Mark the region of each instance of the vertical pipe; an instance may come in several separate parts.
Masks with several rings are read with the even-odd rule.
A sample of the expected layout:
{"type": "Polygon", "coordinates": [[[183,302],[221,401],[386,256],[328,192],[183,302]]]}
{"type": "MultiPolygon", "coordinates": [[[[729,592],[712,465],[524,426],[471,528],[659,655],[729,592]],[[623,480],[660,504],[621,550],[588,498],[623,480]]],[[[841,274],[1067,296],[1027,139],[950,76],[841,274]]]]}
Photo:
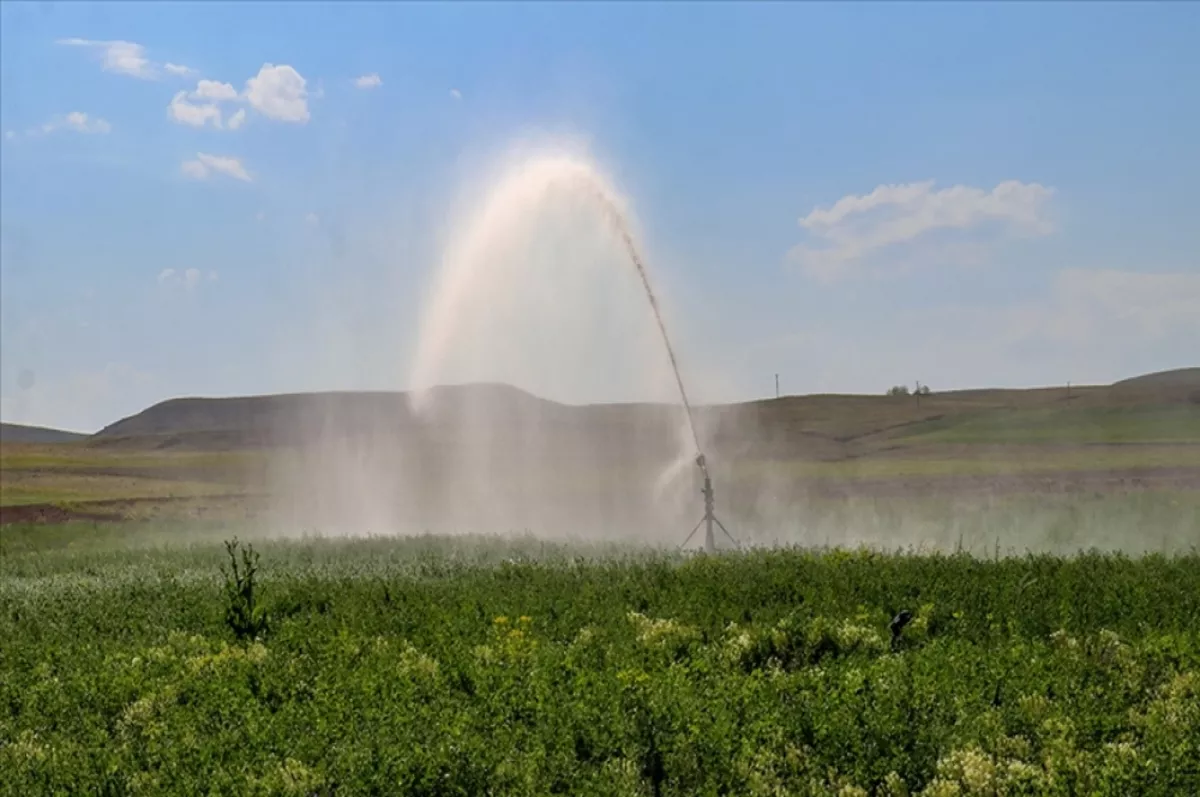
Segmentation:
{"type": "Polygon", "coordinates": [[[713,490],[711,479],[706,473],[704,481],[705,517],[706,532],[705,537],[705,551],[710,554],[715,552],[714,522],[714,501],[713,490]]]}

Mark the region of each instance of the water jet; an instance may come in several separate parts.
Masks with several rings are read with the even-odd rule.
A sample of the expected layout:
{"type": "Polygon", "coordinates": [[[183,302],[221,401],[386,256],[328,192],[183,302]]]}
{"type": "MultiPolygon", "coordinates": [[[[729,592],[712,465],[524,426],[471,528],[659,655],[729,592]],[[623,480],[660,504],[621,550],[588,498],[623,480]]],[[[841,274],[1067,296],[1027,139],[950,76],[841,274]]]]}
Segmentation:
{"type": "Polygon", "coordinates": [[[717,528],[737,544],[714,513],[714,490],[691,403],[644,258],[634,236],[621,197],[601,172],[583,158],[542,154],[519,162],[487,191],[482,202],[447,251],[422,318],[419,341],[410,382],[416,392],[414,408],[419,415],[439,378],[439,369],[451,358],[454,338],[464,324],[473,323],[475,311],[488,309],[496,294],[509,292],[515,282],[523,286],[532,281],[525,265],[516,265],[512,274],[500,274],[505,266],[495,252],[523,230],[535,226],[532,221],[545,210],[552,192],[565,192],[568,200],[584,200],[593,219],[597,213],[604,222],[605,235],[623,251],[623,258],[632,264],[651,313],[684,413],[688,443],[703,481],[704,515],[682,544],[686,545],[702,525],[706,528],[705,550],[711,552],[716,549],[715,532],[717,528]]]}

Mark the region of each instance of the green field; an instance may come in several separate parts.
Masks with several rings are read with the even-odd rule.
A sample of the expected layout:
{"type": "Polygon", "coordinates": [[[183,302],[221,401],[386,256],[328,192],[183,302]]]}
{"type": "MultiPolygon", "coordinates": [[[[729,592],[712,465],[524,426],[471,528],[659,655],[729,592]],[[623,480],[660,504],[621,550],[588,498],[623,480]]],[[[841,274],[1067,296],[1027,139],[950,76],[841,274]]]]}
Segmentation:
{"type": "Polygon", "coordinates": [[[1200,409],[1187,405],[1141,405],[1130,407],[1052,407],[991,410],[920,423],[900,438],[910,442],[923,442],[998,445],[1060,443],[1076,444],[1169,443],[1200,443],[1200,409]]]}
{"type": "MultiPolygon", "coordinates": [[[[276,399],[167,403],[127,422],[122,434],[64,443],[4,443],[0,454],[0,795],[62,794],[149,795],[880,795],[1200,795],[1200,405],[1193,396],[1114,387],[954,393],[916,399],[815,395],[709,411],[717,508],[747,548],[710,557],[676,550],[688,528],[601,527],[537,529],[558,539],[503,536],[297,537],[295,529],[321,528],[311,517],[275,513],[278,467],[329,464],[301,483],[300,493],[347,487],[336,458],[258,443],[229,424],[268,415],[276,399]],[[233,571],[224,540],[253,540],[259,568],[251,581],[233,571]],[[897,636],[889,624],[903,610],[913,619],[897,636]]],[[[555,409],[572,420],[576,443],[543,451],[509,487],[573,508],[655,482],[663,463],[627,455],[653,411],[621,406],[555,409]]],[[[413,475],[440,474],[442,449],[431,444],[413,475]]],[[[412,495],[381,479],[383,500],[412,495]]],[[[350,531],[366,515],[345,504],[350,531]]]]}
{"type": "Polygon", "coordinates": [[[798,795],[1194,794],[1200,791],[1200,552],[1130,558],[1097,554],[984,558],[833,551],[772,550],[708,557],[629,549],[556,545],[518,537],[257,541],[261,559],[251,595],[229,587],[222,538],[249,528],[74,524],[5,527],[0,542],[0,794],[423,794],[798,795]],[[903,609],[915,616],[893,644],[888,621],[903,609]]]}

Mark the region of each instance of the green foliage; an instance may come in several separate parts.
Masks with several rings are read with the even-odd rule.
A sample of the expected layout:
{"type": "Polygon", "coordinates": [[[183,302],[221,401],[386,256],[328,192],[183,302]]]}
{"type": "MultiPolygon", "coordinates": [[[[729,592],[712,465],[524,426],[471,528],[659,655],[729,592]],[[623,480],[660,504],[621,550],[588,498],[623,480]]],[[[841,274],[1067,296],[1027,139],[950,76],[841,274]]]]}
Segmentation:
{"type": "Polygon", "coordinates": [[[894,397],[903,396],[908,396],[912,393],[907,385],[898,385],[889,388],[886,395],[894,397]]]}
{"type": "Polygon", "coordinates": [[[78,553],[23,550],[0,560],[0,794],[355,794],[810,795],[1196,794],[1200,780],[1200,556],[1032,556],[985,561],[964,555],[905,556],[865,552],[757,551],[721,557],[623,553],[533,541],[409,539],[256,541],[267,567],[259,570],[256,550],[236,545],[78,553]],[[893,648],[889,623],[904,609],[914,615],[893,648]],[[270,613],[270,634],[253,625],[270,613]]]}
{"type": "Polygon", "coordinates": [[[267,629],[267,616],[258,602],[256,594],[259,554],[249,545],[239,550],[240,544],[236,538],[224,543],[229,561],[228,566],[221,567],[225,582],[225,623],[239,640],[258,639],[267,629]]]}

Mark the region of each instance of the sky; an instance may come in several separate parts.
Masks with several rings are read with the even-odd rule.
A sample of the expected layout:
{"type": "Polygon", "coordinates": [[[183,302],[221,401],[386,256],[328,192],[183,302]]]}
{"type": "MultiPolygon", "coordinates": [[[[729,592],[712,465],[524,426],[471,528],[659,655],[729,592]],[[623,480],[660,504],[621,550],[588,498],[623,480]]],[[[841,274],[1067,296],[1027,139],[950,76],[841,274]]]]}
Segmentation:
{"type": "Polygon", "coordinates": [[[741,400],[783,393],[879,393],[917,380],[936,389],[1102,383],[1145,372],[1200,364],[1200,5],[1192,3],[662,3],[129,3],[0,3],[0,415],[6,421],[91,431],[167,398],[343,389],[404,389],[420,334],[417,321],[464,197],[487,190],[477,177],[516,145],[569,139],[605,169],[633,207],[685,373],[701,401],[741,400]]]}

